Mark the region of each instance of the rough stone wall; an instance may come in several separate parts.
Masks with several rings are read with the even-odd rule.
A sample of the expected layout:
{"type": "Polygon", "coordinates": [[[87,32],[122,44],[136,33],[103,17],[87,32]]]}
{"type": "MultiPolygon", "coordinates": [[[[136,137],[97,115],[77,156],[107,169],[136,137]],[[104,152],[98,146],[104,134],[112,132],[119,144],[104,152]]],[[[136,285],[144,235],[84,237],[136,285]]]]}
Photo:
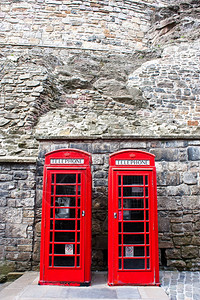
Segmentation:
{"type": "Polygon", "coordinates": [[[107,209],[108,201],[107,196],[108,164],[109,154],[124,149],[138,149],[152,153],[156,155],[157,180],[158,188],[158,213],[159,235],[160,263],[162,267],[178,268],[184,270],[191,269],[198,270],[200,266],[200,254],[199,250],[200,242],[199,232],[200,206],[200,192],[199,188],[200,180],[199,174],[200,160],[200,141],[198,140],[136,140],[98,140],[80,141],[76,140],[68,141],[41,141],[37,175],[38,176],[37,185],[36,230],[35,239],[34,260],[33,264],[37,265],[39,261],[39,251],[40,229],[41,213],[42,191],[42,173],[45,153],[51,151],[64,148],[73,148],[85,150],[91,153],[93,162],[92,167],[93,184],[92,207],[92,268],[95,270],[107,270],[107,209]]]}
{"type": "Polygon", "coordinates": [[[32,264],[32,256],[35,212],[34,213],[35,203],[35,164],[29,164],[21,162],[14,164],[12,159],[6,162],[0,161],[0,263],[0,270],[8,271],[17,270],[22,271],[27,270],[31,270],[32,264]]]}

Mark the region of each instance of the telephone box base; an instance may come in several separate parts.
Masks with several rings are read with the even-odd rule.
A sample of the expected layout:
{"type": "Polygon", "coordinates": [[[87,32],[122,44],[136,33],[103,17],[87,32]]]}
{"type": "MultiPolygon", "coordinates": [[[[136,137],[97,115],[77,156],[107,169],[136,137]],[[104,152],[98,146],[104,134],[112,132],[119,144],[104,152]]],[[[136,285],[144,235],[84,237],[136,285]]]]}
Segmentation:
{"type": "Polygon", "coordinates": [[[91,285],[91,284],[90,280],[89,282],[57,282],[41,281],[41,280],[37,283],[40,285],[52,285],[67,286],[83,286],[87,287],[91,285]]]}

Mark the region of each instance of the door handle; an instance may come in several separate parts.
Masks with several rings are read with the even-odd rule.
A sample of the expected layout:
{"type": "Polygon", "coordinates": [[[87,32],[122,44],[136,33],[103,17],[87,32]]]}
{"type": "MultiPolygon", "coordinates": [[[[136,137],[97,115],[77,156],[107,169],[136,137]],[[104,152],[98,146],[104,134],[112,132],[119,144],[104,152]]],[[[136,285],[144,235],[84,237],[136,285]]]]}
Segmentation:
{"type": "Polygon", "coordinates": [[[117,213],[115,211],[114,215],[114,219],[117,219],[117,213]]]}
{"type": "Polygon", "coordinates": [[[84,218],[85,214],[85,211],[82,211],[82,215],[84,218]]]}

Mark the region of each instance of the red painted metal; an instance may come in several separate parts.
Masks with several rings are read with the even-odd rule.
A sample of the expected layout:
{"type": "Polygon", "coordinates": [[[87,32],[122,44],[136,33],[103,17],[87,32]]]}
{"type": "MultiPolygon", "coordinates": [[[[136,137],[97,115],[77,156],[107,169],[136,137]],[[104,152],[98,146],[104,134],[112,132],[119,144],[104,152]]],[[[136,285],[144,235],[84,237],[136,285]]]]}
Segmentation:
{"type": "Polygon", "coordinates": [[[89,285],[91,281],[91,186],[92,182],[91,173],[91,155],[84,151],[73,149],[63,149],[47,153],[45,158],[43,190],[42,211],[41,240],[40,275],[39,285],[71,285],[76,286],[85,285],[89,285]]]}
{"type": "Polygon", "coordinates": [[[110,155],[109,163],[108,202],[108,285],[159,285],[158,241],[157,208],[157,197],[156,174],[154,155],[142,151],[132,150],[125,150],[110,155]]]}

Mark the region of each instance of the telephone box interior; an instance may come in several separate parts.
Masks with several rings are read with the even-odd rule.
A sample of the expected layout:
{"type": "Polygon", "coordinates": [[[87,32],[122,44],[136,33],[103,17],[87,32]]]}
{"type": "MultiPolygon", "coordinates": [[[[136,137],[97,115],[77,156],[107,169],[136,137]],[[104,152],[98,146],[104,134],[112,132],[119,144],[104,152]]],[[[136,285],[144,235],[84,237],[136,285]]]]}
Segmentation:
{"type": "Polygon", "coordinates": [[[141,151],[125,150],[110,155],[109,163],[108,204],[108,285],[159,285],[158,247],[157,209],[156,169],[155,168],[154,155],[141,151]]]}

